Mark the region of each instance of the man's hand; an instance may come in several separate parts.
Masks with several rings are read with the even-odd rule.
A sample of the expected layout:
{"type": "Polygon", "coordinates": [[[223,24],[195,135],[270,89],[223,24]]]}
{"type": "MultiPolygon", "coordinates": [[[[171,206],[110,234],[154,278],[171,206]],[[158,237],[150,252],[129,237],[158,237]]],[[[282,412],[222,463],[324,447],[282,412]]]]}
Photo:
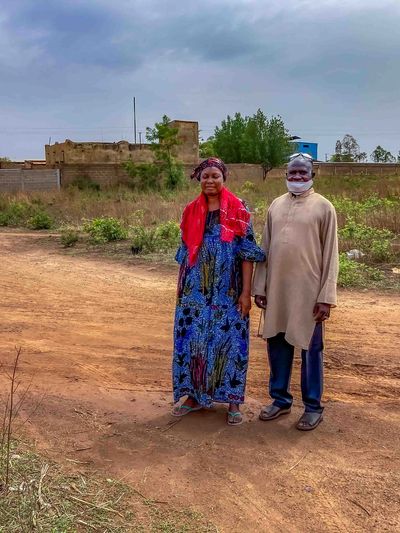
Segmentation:
{"type": "Polygon", "coordinates": [[[330,312],[331,306],[330,304],[322,303],[318,303],[314,306],[313,315],[313,316],[316,322],[322,322],[329,318],[330,316],[330,312]]]}
{"type": "Polygon", "coordinates": [[[241,314],[242,318],[248,315],[250,311],[251,307],[251,298],[249,294],[245,294],[242,292],[238,300],[238,310],[241,314]]]}
{"type": "Polygon", "coordinates": [[[257,295],[255,297],[255,302],[256,306],[262,309],[266,309],[267,301],[265,296],[257,295]]]}

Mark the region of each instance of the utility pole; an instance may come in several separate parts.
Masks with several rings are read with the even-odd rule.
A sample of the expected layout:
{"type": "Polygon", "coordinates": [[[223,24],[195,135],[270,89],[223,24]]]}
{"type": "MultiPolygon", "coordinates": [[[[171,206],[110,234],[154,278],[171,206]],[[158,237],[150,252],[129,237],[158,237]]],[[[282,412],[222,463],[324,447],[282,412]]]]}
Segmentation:
{"type": "Polygon", "coordinates": [[[136,97],[133,97],[133,109],[134,127],[134,142],[136,145],[137,140],[136,135],[136,97]]]}
{"type": "Polygon", "coordinates": [[[142,132],[139,132],[139,143],[141,147],[142,141],[142,132]]]}

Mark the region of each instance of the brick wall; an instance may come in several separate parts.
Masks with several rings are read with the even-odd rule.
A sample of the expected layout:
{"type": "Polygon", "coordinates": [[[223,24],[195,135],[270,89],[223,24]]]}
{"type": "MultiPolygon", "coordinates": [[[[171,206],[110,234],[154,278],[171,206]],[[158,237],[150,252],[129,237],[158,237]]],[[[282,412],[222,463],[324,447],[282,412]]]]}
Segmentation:
{"type": "MultiPolygon", "coordinates": [[[[365,175],[387,176],[392,175],[400,175],[400,164],[364,163],[322,163],[314,163],[314,171],[316,175],[321,177],[338,176],[365,175]]],[[[259,165],[245,164],[232,164],[227,165],[230,172],[238,181],[256,181],[262,179],[262,170],[259,165]]],[[[267,175],[267,179],[281,178],[285,175],[286,167],[279,167],[271,170],[267,175]]]]}
{"type": "MultiPolygon", "coordinates": [[[[108,186],[118,184],[123,184],[127,182],[129,178],[127,173],[122,166],[122,164],[116,164],[105,163],[101,164],[70,164],[60,165],[61,177],[61,186],[64,187],[69,185],[76,179],[82,177],[87,177],[102,186],[108,186]]],[[[184,171],[186,176],[189,177],[193,169],[193,165],[184,165],[184,171]]]]}
{"type": "MultiPolygon", "coordinates": [[[[121,164],[112,164],[108,163],[98,164],[67,164],[60,166],[61,172],[61,182],[62,186],[66,186],[79,177],[86,176],[103,186],[107,186],[120,183],[126,183],[128,176],[121,164]]],[[[365,164],[333,163],[315,163],[314,170],[317,176],[338,176],[363,174],[378,175],[400,175],[400,164],[375,164],[371,163],[365,164]]],[[[238,182],[252,181],[254,182],[261,181],[263,174],[261,166],[250,164],[229,164],[228,167],[231,177],[238,182]]],[[[267,179],[283,178],[286,171],[285,167],[272,169],[268,174],[267,179]]],[[[184,165],[185,175],[189,177],[194,165],[184,165]]]]}
{"type": "Polygon", "coordinates": [[[51,191],[60,189],[60,172],[56,169],[43,169],[31,170],[19,168],[15,169],[0,169],[0,192],[7,192],[9,193],[18,192],[51,191]]]}
{"type": "Polygon", "coordinates": [[[120,183],[125,183],[128,179],[128,175],[121,164],[109,164],[105,163],[101,164],[66,164],[60,166],[61,176],[61,186],[64,187],[69,185],[78,178],[86,177],[103,186],[107,186],[120,183]]]}

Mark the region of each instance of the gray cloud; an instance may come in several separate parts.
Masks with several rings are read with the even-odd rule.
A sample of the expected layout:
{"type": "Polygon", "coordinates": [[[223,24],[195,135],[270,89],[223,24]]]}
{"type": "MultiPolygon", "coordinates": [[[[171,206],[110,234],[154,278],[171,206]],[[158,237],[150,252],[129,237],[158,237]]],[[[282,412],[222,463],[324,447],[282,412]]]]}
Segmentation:
{"type": "Polygon", "coordinates": [[[377,5],[373,0],[322,0],[318,3],[305,0],[288,0],[284,3],[277,0],[211,0],[178,2],[170,0],[116,0],[112,3],[101,0],[65,1],[22,0],[6,5],[0,18],[0,66],[2,73],[0,88],[0,152],[22,158],[42,155],[42,140],[50,134],[66,137],[104,136],[118,138],[130,132],[132,94],[138,95],[143,129],[166,112],[172,116],[198,120],[206,137],[227,113],[252,113],[260,106],[268,113],[281,114],[290,128],[319,141],[323,152],[332,152],[335,138],[348,132],[359,132],[368,152],[385,136],[389,149],[400,148],[400,137],[396,117],[400,110],[398,57],[400,49],[400,6],[397,0],[383,0],[377,5]]]}

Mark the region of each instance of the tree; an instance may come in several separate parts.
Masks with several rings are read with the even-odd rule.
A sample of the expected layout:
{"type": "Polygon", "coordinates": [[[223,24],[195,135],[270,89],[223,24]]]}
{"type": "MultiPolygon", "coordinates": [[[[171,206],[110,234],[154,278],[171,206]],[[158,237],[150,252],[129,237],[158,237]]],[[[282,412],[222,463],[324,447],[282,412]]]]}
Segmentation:
{"type": "Polygon", "coordinates": [[[355,138],[351,134],[346,134],[341,141],[339,140],[336,141],[335,150],[335,154],[331,157],[331,161],[336,162],[357,162],[361,161],[367,157],[365,152],[360,152],[360,148],[355,138]]]}
{"type": "Polygon", "coordinates": [[[400,149],[397,156],[397,163],[400,163],[400,149]]]}
{"type": "Polygon", "coordinates": [[[223,159],[227,163],[239,163],[244,162],[242,159],[242,149],[243,137],[245,133],[248,117],[242,117],[241,113],[236,113],[233,119],[228,115],[226,119],[221,122],[221,126],[215,128],[214,139],[214,145],[217,155],[223,159]]]}
{"type": "Polygon", "coordinates": [[[375,148],[375,149],[371,154],[371,159],[376,163],[393,163],[397,160],[396,159],[391,153],[379,145],[375,148]]]}
{"type": "Polygon", "coordinates": [[[210,137],[205,141],[200,142],[199,150],[199,154],[201,158],[207,158],[215,156],[216,152],[214,141],[214,137],[210,137]]]}
{"type": "Polygon", "coordinates": [[[171,126],[169,117],[164,115],[161,122],[155,124],[153,128],[146,128],[146,139],[150,142],[150,147],[155,156],[155,162],[159,165],[161,170],[165,175],[165,185],[167,189],[173,190],[178,188],[184,183],[184,178],[183,165],[175,158],[175,149],[181,143],[178,137],[179,129],[171,126]]]}
{"type": "Polygon", "coordinates": [[[366,152],[360,152],[358,156],[357,157],[357,162],[364,163],[366,163],[368,160],[368,156],[366,152]]]}
{"type": "Polygon", "coordinates": [[[273,168],[282,165],[286,160],[292,149],[288,133],[280,116],[268,118],[260,109],[251,117],[242,117],[240,113],[236,113],[233,119],[228,116],[226,120],[222,121],[221,126],[216,128],[214,138],[214,145],[217,155],[227,163],[247,163],[260,164],[263,169],[263,178],[265,179],[269,171],[273,168]]]}
{"type": "Polygon", "coordinates": [[[10,158],[6,157],[0,157],[0,163],[3,162],[10,162],[11,160],[10,158]]]}

